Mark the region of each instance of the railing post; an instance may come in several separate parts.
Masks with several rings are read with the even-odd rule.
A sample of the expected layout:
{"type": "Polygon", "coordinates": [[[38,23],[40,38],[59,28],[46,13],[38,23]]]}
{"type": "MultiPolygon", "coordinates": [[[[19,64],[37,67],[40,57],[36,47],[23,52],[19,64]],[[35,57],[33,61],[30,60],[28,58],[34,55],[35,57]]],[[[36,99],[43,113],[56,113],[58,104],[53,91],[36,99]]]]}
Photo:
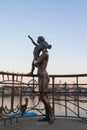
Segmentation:
{"type": "Polygon", "coordinates": [[[3,107],[4,101],[4,87],[2,90],[2,102],[1,106],[3,107]]]}
{"type": "Polygon", "coordinates": [[[54,106],[55,102],[54,97],[55,96],[55,92],[54,79],[56,78],[52,77],[52,100],[53,112],[55,116],[55,104],[54,106]]]}
{"type": "Polygon", "coordinates": [[[76,77],[77,90],[77,105],[78,117],[79,119],[79,95],[78,82],[78,77],[76,77]]]}
{"type": "Polygon", "coordinates": [[[14,99],[14,75],[12,75],[12,84],[11,91],[12,89],[11,96],[11,111],[13,111],[14,99]]]}
{"type": "Polygon", "coordinates": [[[66,85],[67,85],[65,81],[65,115],[67,118],[67,90],[66,85]]]}
{"type": "Polygon", "coordinates": [[[22,87],[20,87],[21,92],[20,93],[20,107],[22,104],[22,87]]]}

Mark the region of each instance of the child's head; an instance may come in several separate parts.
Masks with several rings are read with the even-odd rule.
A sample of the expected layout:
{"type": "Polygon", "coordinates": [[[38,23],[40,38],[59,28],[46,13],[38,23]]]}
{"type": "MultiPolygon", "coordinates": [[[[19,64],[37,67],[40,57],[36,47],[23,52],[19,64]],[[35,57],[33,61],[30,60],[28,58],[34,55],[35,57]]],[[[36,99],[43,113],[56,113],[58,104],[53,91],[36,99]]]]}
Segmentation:
{"type": "Polygon", "coordinates": [[[39,36],[37,40],[37,41],[39,44],[44,41],[45,41],[45,38],[43,36],[39,36]]]}
{"type": "Polygon", "coordinates": [[[40,45],[40,49],[43,49],[41,50],[46,49],[51,49],[53,47],[46,42],[44,37],[43,36],[39,36],[37,41],[40,45]]]}

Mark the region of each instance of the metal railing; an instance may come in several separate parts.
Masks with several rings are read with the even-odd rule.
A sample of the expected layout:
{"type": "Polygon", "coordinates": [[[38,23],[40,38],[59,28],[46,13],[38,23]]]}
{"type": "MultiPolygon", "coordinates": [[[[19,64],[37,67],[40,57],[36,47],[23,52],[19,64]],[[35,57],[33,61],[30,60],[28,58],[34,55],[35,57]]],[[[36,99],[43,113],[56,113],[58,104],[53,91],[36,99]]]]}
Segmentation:
{"type": "MultiPolygon", "coordinates": [[[[43,104],[40,100],[39,98],[38,79],[37,75],[30,76],[26,74],[14,73],[4,72],[0,72],[0,115],[2,118],[6,116],[7,117],[11,117],[12,114],[21,113],[23,112],[23,109],[21,108],[24,108],[24,112],[30,112],[32,111],[36,113],[38,114],[36,115],[44,115],[44,108],[43,104]],[[28,99],[28,102],[26,102],[26,99],[28,99]]],[[[50,79],[48,92],[49,98],[49,100],[53,108],[55,118],[56,117],[63,117],[76,118],[87,119],[87,81],[86,83],[87,74],[77,74],[75,75],[49,75],[50,79]]]]}

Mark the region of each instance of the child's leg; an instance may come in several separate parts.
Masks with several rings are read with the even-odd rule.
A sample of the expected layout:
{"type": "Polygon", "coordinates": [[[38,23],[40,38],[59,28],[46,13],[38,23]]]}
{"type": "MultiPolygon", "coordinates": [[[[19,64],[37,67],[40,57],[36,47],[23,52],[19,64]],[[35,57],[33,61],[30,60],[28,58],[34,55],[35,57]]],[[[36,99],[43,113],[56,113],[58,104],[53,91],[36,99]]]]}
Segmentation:
{"type": "Polygon", "coordinates": [[[33,75],[33,74],[35,67],[34,62],[33,60],[32,65],[31,72],[27,74],[32,75],[33,75]]]}

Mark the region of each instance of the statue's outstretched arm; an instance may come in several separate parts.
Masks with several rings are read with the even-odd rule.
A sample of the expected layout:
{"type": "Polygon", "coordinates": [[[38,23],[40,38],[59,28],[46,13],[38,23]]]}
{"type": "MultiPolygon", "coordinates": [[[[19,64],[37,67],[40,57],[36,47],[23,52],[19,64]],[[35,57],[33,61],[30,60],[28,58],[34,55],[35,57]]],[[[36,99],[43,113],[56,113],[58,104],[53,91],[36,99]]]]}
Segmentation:
{"type": "Polygon", "coordinates": [[[28,35],[28,37],[32,42],[35,46],[39,45],[32,39],[30,35],[28,35]]]}

